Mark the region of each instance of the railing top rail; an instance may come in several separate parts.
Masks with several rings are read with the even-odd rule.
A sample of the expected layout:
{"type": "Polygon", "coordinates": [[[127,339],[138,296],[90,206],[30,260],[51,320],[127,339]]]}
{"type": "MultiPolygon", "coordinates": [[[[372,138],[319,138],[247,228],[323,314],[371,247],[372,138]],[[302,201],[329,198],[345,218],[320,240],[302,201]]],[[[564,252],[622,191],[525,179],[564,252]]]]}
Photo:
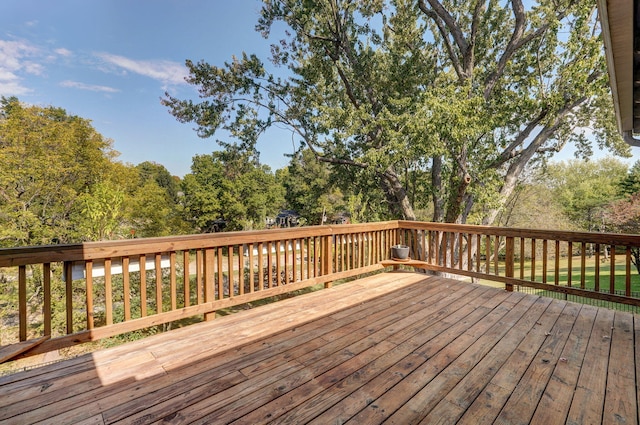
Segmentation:
{"type": "Polygon", "coordinates": [[[485,226],[399,220],[372,223],[316,226],[294,228],[231,232],[106,241],[64,245],[38,246],[0,249],[0,267],[5,267],[52,262],[91,260],[195,249],[212,248],[235,245],[293,239],[399,229],[411,229],[452,232],[545,240],[556,240],[581,243],[596,243],[621,246],[640,246],[640,235],[546,230],[536,229],[508,228],[485,226]]]}
{"type": "Polygon", "coordinates": [[[588,232],[561,231],[536,229],[508,228],[487,226],[445,223],[441,223],[410,221],[402,220],[398,222],[400,229],[412,229],[453,232],[510,237],[538,239],[541,240],[557,240],[571,242],[578,242],[595,243],[624,246],[640,246],[640,235],[588,232]]]}
{"type": "Polygon", "coordinates": [[[229,232],[191,235],[90,242],[76,244],[6,248],[0,249],[0,267],[5,267],[52,262],[100,259],[184,250],[208,248],[283,240],[366,232],[398,229],[398,221],[387,221],[374,223],[335,225],[314,226],[295,228],[229,232]]]}

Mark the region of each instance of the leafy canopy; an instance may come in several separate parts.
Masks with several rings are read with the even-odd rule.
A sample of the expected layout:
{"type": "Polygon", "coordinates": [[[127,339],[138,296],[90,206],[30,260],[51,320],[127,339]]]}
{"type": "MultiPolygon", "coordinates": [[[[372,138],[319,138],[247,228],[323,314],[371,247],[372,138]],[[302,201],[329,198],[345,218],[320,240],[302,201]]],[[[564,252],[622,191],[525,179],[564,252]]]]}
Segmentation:
{"type": "Polygon", "coordinates": [[[527,169],[548,159],[571,142],[582,156],[591,155],[592,143],[628,155],[628,148],[616,133],[595,5],[587,1],[541,0],[537,2],[482,0],[467,3],[448,0],[343,1],[265,0],[256,29],[267,38],[273,38],[270,70],[257,56],[244,53],[221,66],[188,60],[189,82],[198,88],[200,100],[178,99],[167,94],[163,102],[179,121],[196,123],[199,136],[210,137],[221,129],[229,131],[244,149],[253,149],[257,138],[271,125],[287,126],[303,148],[309,148],[317,160],[333,164],[332,173],[345,179],[355,174],[347,169],[361,169],[362,187],[373,181],[383,195],[391,216],[416,218],[415,209],[426,201],[416,193],[429,197],[434,221],[464,222],[470,220],[491,224],[527,169]]]}

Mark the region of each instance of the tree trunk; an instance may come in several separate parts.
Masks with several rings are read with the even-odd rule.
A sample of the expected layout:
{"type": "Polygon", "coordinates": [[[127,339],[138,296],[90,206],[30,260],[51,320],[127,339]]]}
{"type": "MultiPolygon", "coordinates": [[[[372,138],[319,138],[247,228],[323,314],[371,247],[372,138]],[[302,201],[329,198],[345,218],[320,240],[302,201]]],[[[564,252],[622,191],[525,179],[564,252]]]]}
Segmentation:
{"type": "Polygon", "coordinates": [[[392,206],[394,211],[405,220],[416,220],[415,212],[400,178],[398,176],[393,168],[390,167],[382,174],[381,183],[388,200],[392,206]]]}
{"type": "Polygon", "coordinates": [[[442,156],[434,156],[432,160],[431,181],[433,194],[432,192],[434,211],[432,221],[435,222],[441,222],[444,218],[444,202],[442,186],[442,156]]]}

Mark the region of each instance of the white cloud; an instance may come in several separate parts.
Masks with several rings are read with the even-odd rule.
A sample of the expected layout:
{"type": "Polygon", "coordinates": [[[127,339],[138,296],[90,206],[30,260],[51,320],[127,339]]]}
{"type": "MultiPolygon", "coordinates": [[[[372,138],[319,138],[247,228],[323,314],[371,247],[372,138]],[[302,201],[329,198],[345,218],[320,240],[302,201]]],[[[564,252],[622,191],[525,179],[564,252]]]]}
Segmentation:
{"type": "Polygon", "coordinates": [[[42,67],[38,64],[30,59],[38,54],[38,49],[27,42],[21,41],[14,41],[0,40],[0,94],[5,95],[21,95],[32,91],[21,84],[19,74],[22,72],[38,75],[42,72],[42,67]]]}
{"type": "Polygon", "coordinates": [[[154,79],[166,85],[170,85],[185,84],[185,78],[188,74],[186,67],[178,62],[163,60],[137,60],[131,59],[121,56],[105,53],[97,53],[96,55],[107,63],[121,69],[154,79]]]}
{"type": "Polygon", "coordinates": [[[120,90],[107,86],[93,85],[67,80],[60,83],[60,86],[65,87],[98,92],[115,93],[120,91],[120,90]]]}
{"type": "Polygon", "coordinates": [[[72,52],[70,50],[63,48],[59,48],[54,50],[55,53],[61,56],[68,57],[72,56],[72,52]]]}

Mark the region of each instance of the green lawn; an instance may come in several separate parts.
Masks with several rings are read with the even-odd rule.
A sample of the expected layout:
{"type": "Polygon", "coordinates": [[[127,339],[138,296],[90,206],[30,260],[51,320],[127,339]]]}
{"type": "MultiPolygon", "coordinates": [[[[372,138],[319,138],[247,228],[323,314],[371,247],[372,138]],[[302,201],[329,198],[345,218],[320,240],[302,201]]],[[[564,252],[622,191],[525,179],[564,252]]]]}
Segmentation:
{"type": "MultiPolygon", "coordinates": [[[[561,293],[533,288],[521,287],[523,291],[543,296],[561,299],[565,299],[576,302],[640,313],[640,308],[561,293]]],[[[616,259],[614,272],[615,288],[620,294],[624,295],[626,278],[626,260],[624,256],[618,255],[616,259]]],[[[593,257],[585,259],[584,280],[584,289],[595,290],[596,284],[596,261],[593,257]]],[[[609,292],[611,267],[610,259],[600,262],[599,281],[600,292],[609,292]]],[[[574,256],[571,261],[571,286],[580,288],[582,279],[581,268],[581,256],[574,256]]],[[[569,274],[569,257],[559,259],[558,284],[567,287],[569,274]]],[[[640,276],[632,263],[631,265],[631,295],[640,298],[640,276]]],[[[547,276],[546,283],[554,285],[556,281],[555,270],[555,259],[549,259],[547,265],[547,276]]],[[[535,282],[542,282],[543,269],[541,260],[537,260],[535,270],[535,282]]],[[[525,280],[531,280],[531,274],[532,266],[531,261],[525,261],[522,267],[525,280]]],[[[518,260],[515,265],[514,277],[521,278],[521,265],[518,260]]],[[[500,275],[504,276],[504,262],[499,268],[500,275]]],[[[495,287],[495,282],[481,281],[495,287]]]]}

